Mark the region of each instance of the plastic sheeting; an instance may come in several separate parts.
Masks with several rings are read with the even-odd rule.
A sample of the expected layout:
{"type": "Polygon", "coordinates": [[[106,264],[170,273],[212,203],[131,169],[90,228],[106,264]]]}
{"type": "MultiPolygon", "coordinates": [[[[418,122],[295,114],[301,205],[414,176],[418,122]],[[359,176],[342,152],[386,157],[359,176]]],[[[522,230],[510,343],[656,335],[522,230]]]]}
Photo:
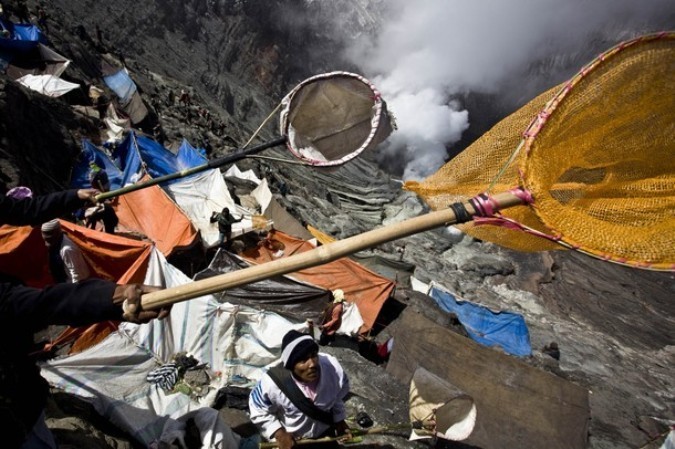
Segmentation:
{"type": "Polygon", "coordinates": [[[126,69],[122,69],[112,75],[104,76],[103,80],[108,87],[117,95],[122,103],[126,103],[130,101],[132,97],[137,91],[136,85],[129,75],[126,69]]]}
{"type": "MultiPolygon", "coordinates": [[[[331,290],[342,289],[345,293],[345,300],[356,304],[364,322],[361,332],[366,332],[372,328],[384,302],[388,299],[394,288],[393,282],[376,274],[346,257],[325,264],[291,273],[290,277],[331,290]]],[[[262,244],[255,248],[244,252],[242,256],[247,260],[258,264],[314,249],[313,245],[309,242],[297,239],[277,230],[273,230],[268,235],[266,242],[271,245],[262,244]],[[283,252],[270,249],[270,247],[283,247],[283,252]]]]}
{"type": "Polygon", "coordinates": [[[253,224],[250,211],[237,205],[232,198],[218,169],[213,169],[196,174],[188,180],[174,183],[166,187],[169,194],[191,220],[195,227],[199,229],[204,247],[208,248],[217,245],[219,237],[217,223],[211,223],[210,218],[213,212],[221,212],[224,207],[228,207],[233,215],[237,218],[245,216],[243,220],[232,225],[232,236],[235,237],[253,229],[253,224]]]}
{"type": "Polygon", "coordinates": [[[507,353],[517,356],[531,356],[531,349],[528,328],[522,315],[510,312],[494,312],[483,306],[459,299],[453,294],[432,282],[428,293],[444,311],[456,314],[459,320],[471,338],[477,342],[488,347],[499,346],[507,353]]]}
{"type": "Polygon", "coordinates": [[[10,31],[10,38],[0,37],[0,48],[22,51],[27,50],[36,46],[40,43],[46,43],[46,39],[44,35],[37,26],[31,24],[15,23],[0,18],[0,28],[10,31]]]}
{"type": "Polygon", "coordinates": [[[29,74],[17,79],[17,82],[37,92],[50,97],[58,97],[80,87],[79,84],[71,83],[52,75],[33,75],[29,74]]]}

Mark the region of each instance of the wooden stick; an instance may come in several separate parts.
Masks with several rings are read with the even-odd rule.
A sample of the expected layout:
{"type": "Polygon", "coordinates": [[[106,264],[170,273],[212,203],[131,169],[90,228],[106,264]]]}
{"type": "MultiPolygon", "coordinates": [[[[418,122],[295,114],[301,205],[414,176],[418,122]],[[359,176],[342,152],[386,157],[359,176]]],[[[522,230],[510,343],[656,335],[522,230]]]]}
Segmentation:
{"type": "MultiPolygon", "coordinates": [[[[318,247],[312,250],[233,272],[228,273],[143,295],[142,300],[142,307],[147,310],[157,309],[168,305],[211,294],[235,287],[327,263],[362,250],[417,233],[445,225],[456,224],[457,219],[452,209],[445,209],[406,220],[402,222],[376,229],[342,240],[318,247]]],[[[491,197],[498,210],[524,204],[522,200],[512,193],[504,192],[491,197]]],[[[475,210],[468,201],[463,205],[471,216],[475,215],[475,210]]]]}
{"type": "MultiPolygon", "coordinates": [[[[392,425],[375,427],[368,429],[351,429],[353,439],[366,435],[379,434],[395,430],[399,430],[410,429],[414,427],[412,424],[394,424],[392,425]]],[[[336,437],[327,437],[316,439],[303,438],[295,441],[295,445],[302,445],[335,442],[342,442],[346,444],[350,444],[351,440],[344,440],[344,436],[340,436],[336,437]]],[[[269,442],[261,442],[259,448],[260,449],[270,449],[278,447],[278,443],[274,441],[269,442]]]]}

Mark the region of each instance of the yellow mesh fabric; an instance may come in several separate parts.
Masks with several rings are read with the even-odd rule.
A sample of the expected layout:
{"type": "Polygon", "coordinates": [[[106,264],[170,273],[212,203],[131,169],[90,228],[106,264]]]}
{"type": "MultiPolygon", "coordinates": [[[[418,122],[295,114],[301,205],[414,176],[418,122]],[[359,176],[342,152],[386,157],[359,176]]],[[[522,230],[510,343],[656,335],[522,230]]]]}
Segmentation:
{"type": "MultiPolygon", "coordinates": [[[[466,150],[424,181],[406,183],[405,188],[417,192],[433,209],[444,208],[453,202],[467,199],[487,190],[516,148],[523,144],[515,159],[494,183],[490,193],[501,192],[521,184],[533,194],[535,202],[531,207],[520,206],[502,211],[503,215],[541,232],[560,237],[565,244],[605,259],[645,268],[671,270],[675,269],[675,82],[675,33],[661,33],[640,38],[615,47],[593,61],[568,82],[541,95],[498,124],[466,150]],[[526,129],[528,137],[521,143],[522,131],[526,129]]],[[[467,224],[466,231],[476,237],[521,251],[535,251],[555,248],[552,242],[521,232],[498,227],[467,224]]]]}
{"type": "MultiPolygon", "coordinates": [[[[467,200],[488,189],[516,149],[522,139],[522,133],[545,104],[554,97],[562,86],[557,86],[540,95],[512,114],[501,121],[466,149],[422,182],[408,181],[403,188],[417,193],[435,210],[446,208],[452,203],[467,200]]],[[[526,233],[497,226],[477,225],[473,222],[457,226],[474,237],[482,240],[489,241],[520,251],[535,251],[561,249],[556,243],[526,233]]],[[[543,232],[547,230],[529,206],[519,206],[502,211],[503,215],[543,232]]],[[[517,163],[511,163],[495,183],[491,192],[502,192],[518,186],[520,182],[517,163]]],[[[522,157],[525,152],[521,150],[517,157],[522,157]]]]}
{"type": "Polygon", "coordinates": [[[550,107],[551,114],[539,133],[526,141],[527,157],[523,160],[524,186],[534,194],[538,217],[550,228],[561,234],[566,242],[603,257],[610,257],[620,262],[651,265],[667,268],[675,262],[675,39],[671,34],[669,38],[643,39],[606,56],[582,76],[572,79],[572,88],[550,107]]]}

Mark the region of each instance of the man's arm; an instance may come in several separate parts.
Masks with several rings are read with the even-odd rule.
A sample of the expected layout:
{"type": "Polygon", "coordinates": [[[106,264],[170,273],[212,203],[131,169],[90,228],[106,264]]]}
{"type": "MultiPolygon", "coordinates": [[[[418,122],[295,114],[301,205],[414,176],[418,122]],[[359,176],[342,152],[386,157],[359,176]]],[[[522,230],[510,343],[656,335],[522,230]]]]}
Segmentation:
{"type": "Polygon", "coordinates": [[[269,388],[273,387],[273,381],[265,374],[251,392],[249,398],[249,403],[250,419],[260,430],[262,435],[268,439],[274,438],[276,433],[281,429],[285,430],[280,420],[275,415],[276,408],[269,396],[269,388]]]}
{"type": "Polygon", "coordinates": [[[64,213],[73,211],[83,206],[88,201],[93,200],[95,190],[91,189],[73,189],[32,198],[16,199],[2,195],[0,195],[0,224],[8,224],[20,226],[25,225],[36,225],[50,220],[56,218],[64,213]]]}
{"type": "Polygon", "coordinates": [[[43,289],[39,289],[8,283],[0,283],[0,320],[10,320],[14,323],[24,323],[27,328],[38,329],[50,324],[61,324],[79,326],[105,321],[127,321],[136,323],[147,322],[154,318],[163,318],[169,314],[168,308],[157,311],[144,311],[140,306],[142,294],[158,289],[156,288],[134,284],[118,285],[113,282],[100,279],[89,279],[75,284],[57,284],[43,289]]]}

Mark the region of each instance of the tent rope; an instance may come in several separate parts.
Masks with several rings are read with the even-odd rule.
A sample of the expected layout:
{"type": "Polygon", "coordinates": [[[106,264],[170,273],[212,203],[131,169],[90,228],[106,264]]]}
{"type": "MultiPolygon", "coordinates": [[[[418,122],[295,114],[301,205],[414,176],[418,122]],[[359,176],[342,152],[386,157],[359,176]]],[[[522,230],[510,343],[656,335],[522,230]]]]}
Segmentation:
{"type": "Polygon", "coordinates": [[[258,134],[260,131],[274,115],[276,115],[277,111],[278,111],[282,104],[280,101],[277,106],[275,108],[265,119],[260,125],[254,132],[242,148],[247,148],[248,146],[252,141],[258,134]]]}

